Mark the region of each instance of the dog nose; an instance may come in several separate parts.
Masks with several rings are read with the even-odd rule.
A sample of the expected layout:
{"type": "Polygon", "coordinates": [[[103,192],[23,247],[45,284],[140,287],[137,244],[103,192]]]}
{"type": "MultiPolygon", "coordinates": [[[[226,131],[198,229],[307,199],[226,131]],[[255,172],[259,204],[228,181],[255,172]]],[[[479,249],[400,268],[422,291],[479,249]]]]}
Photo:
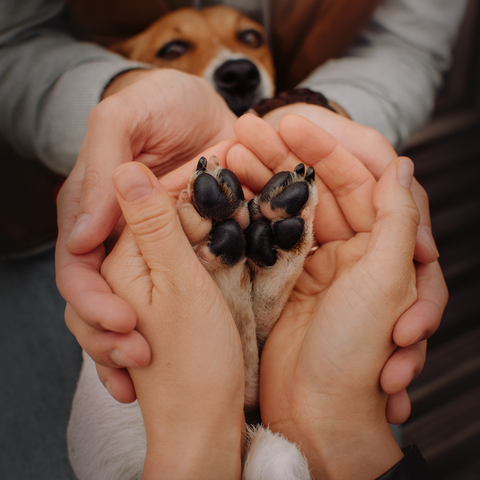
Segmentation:
{"type": "Polygon", "coordinates": [[[252,92],[257,88],[260,83],[260,75],[258,70],[254,64],[250,61],[245,59],[240,60],[231,60],[226,62],[216,70],[214,77],[215,82],[218,88],[228,93],[233,93],[242,94],[252,92]]]}

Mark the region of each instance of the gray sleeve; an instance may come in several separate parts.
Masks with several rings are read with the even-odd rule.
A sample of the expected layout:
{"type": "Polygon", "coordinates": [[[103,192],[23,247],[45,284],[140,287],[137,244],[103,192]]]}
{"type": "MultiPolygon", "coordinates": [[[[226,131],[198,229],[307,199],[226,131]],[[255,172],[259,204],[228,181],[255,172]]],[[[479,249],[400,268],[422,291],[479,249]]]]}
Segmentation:
{"type": "Polygon", "coordinates": [[[0,115],[0,132],[22,156],[38,158],[55,171],[67,175],[74,166],[82,142],[87,130],[87,122],[90,111],[100,100],[103,90],[113,77],[126,70],[149,67],[143,64],[131,62],[94,44],[76,41],[62,26],[63,0],[42,1],[38,0],[2,0],[0,7],[0,115]]]}
{"type": "Polygon", "coordinates": [[[436,92],[442,81],[442,75],[450,64],[452,47],[466,4],[466,0],[385,0],[377,10],[372,20],[355,44],[341,58],[332,60],[315,70],[301,85],[320,92],[343,107],[355,121],[378,130],[398,149],[408,140],[411,133],[423,125],[432,111],[436,92]]]}

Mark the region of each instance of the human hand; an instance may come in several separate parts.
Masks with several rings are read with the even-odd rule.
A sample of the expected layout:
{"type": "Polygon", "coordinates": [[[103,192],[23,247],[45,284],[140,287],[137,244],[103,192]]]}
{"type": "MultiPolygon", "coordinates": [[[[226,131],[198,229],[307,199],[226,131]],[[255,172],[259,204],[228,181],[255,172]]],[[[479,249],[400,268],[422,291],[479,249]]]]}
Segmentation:
{"type": "MultiPolygon", "coordinates": [[[[398,321],[393,332],[395,342],[399,347],[386,365],[381,380],[382,388],[390,395],[388,403],[389,418],[392,423],[403,423],[410,413],[410,402],[405,388],[421,371],[425,362],[426,340],[437,330],[448,299],[448,292],[438,261],[438,253],[431,231],[428,197],[422,186],[414,178],[411,188],[414,199],[420,213],[420,222],[417,232],[415,252],[415,258],[417,262],[417,281],[418,299],[414,306],[406,312],[398,321]]],[[[390,144],[377,130],[366,127],[322,107],[298,103],[276,109],[264,116],[265,120],[278,129],[279,122],[287,113],[295,113],[308,119],[325,130],[365,165],[377,180],[380,177],[388,163],[398,156],[390,144]]]]}
{"type": "Polygon", "coordinates": [[[57,284],[61,294],[67,300],[66,323],[81,345],[97,363],[104,366],[98,369],[102,381],[109,384],[110,392],[118,401],[129,402],[135,400],[135,392],[127,372],[117,367],[144,366],[150,362],[150,351],[147,343],[135,329],[136,323],[135,313],[127,303],[113,294],[98,272],[104,257],[103,242],[113,229],[120,215],[120,209],[114,194],[111,181],[112,173],[119,164],[134,160],[147,165],[158,176],[164,175],[206,147],[233,135],[233,125],[236,118],[213,88],[202,79],[174,70],[134,71],[137,81],[101,102],[93,109],[89,119],[89,129],[75,167],[65,183],[58,197],[59,234],[56,254],[57,284]]]}
{"type": "MultiPolygon", "coordinates": [[[[181,227],[175,206],[168,192],[148,168],[135,161],[118,167],[113,178],[116,194],[127,224],[115,247],[103,263],[101,271],[112,291],[132,307],[138,319],[136,329],[148,342],[152,351],[152,359],[149,367],[129,368],[144,419],[147,437],[147,453],[143,478],[158,478],[158,470],[167,478],[239,478],[241,467],[244,387],[243,358],[239,334],[224,298],[206,270],[197,258],[181,227]]],[[[223,151],[220,145],[216,150],[220,155],[223,151]]]]}
{"type": "MultiPolygon", "coordinates": [[[[328,478],[376,478],[401,459],[402,454],[391,433],[386,418],[387,395],[380,388],[380,375],[383,367],[395,349],[392,334],[396,321],[416,302],[415,271],[413,259],[419,215],[410,191],[414,166],[409,159],[395,159],[388,166],[378,183],[362,164],[325,132],[300,117],[290,116],[281,121],[280,135],[257,119],[240,119],[235,129],[241,145],[233,146],[228,155],[229,168],[236,167],[243,158],[245,172],[253,171],[260,158],[266,176],[292,167],[300,162],[315,167],[319,200],[314,225],[316,237],[321,246],[306,261],[305,267],[280,318],[267,339],[262,354],[260,374],[260,405],[263,423],[301,446],[316,476],[328,478]]],[[[245,176],[236,171],[241,181],[245,176]]]]}

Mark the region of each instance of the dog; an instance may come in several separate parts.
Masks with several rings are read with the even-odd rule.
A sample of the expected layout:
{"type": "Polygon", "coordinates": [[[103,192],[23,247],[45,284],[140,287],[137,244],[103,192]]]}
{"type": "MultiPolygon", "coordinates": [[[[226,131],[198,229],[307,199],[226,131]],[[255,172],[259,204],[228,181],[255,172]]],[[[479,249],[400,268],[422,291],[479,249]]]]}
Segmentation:
{"type": "MultiPolygon", "coordinates": [[[[261,193],[246,204],[240,183],[233,173],[220,167],[214,157],[207,161],[204,157],[200,159],[186,190],[180,193],[177,210],[182,225],[192,224],[198,216],[211,219],[210,228],[187,235],[197,256],[219,287],[231,311],[241,337],[245,369],[245,409],[247,414],[258,406],[258,381],[259,357],[263,344],[279,316],[300,273],[313,241],[313,212],[317,201],[313,169],[305,170],[301,164],[292,172],[280,172],[266,184],[261,193]],[[216,199],[212,208],[211,197],[216,199]]],[[[272,95],[274,82],[273,63],[265,41],[262,27],[238,12],[227,7],[211,7],[201,11],[183,9],[167,14],[141,34],[111,46],[111,50],[130,58],[166,68],[173,68],[204,77],[222,95],[233,112],[240,115],[259,100],[272,95]]],[[[146,450],[145,429],[139,403],[122,404],[115,401],[99,381],[93,360],[84,352],[84,361],[73,403],[67,434],[69,458],[78,480],[132,480],[141,478],[146,450]]],[[[296,446],[259,424],[255,427],[246,427],[249,440],[244,458],[243,479],[248,480],[310,479],[308,464],[296,446]]]]}
{"type": "Polygon", "coordinates": [[[263,27],[238,11],[224,6],[215,6],[199,10],[184,8],[166,14],[141,33],[124,41],[115,43],[108,48],[132,60],[148,63],[160,68],[171,68],[202,77],[209,82],[224,99],[232,111],[239,116],[260,100],[273,97],[275,77],[272,57],[267,44],[263,27]]]}

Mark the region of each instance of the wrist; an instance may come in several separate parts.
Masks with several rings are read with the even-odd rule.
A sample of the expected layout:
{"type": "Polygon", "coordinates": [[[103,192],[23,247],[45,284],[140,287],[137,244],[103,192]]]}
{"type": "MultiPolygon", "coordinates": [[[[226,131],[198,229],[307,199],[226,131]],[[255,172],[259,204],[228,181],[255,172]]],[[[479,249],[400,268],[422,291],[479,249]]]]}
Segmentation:
{"type": "Polygon", "coordinates": [[[104,90],[101,98],[102,100],[120,91],[134,83],[140,80],[146,76],[151,73],[151,69],[132,69],[120,73],[113,78],[107,85],[104,90]]]}
{"type": "Polygon", "coordinates": [[[159,478],[159,472],[163,473],[160,478],[167,478],[173,480],[196,479],[239,479],[241,474],[241,462],[244,445],[244,415],[237,415],[237,419],[232,419],[230,413],[216,411],[205,409],[199,412],[199,416],[193,419],[191,414],[181,420],[183,412],[178,412],[174,414],[179,421],[163,423],[161,429],[147,428],[147,450],[144,468],[143,480],[155,480],[159,478]]]}
{"type": "Polygon", "coordinates": [[[313,478],[339,480],[346,480],[351,478],[368,480],[379,477],[404,457],[385,418],[385,401],[362,405],[361,399],[352,404],[351,398],[344,402],[346,408],[342,408],[342,401],[337,399],[331,407],[317,406],[318,402],[304,402],[311,407],[292,408],[293,415],[289,418],[284,418],[269,425],[272,431],[281,433],[287,438],[298,445],[307,458],[313,478]]]}
{"type": "Polygon", "coordinates": [[[331,100],[328,100],[328,102],[331,107],[338,114],[346,118],[351,119],[351,118],[344,108],[335,102],[331,100]]]}

